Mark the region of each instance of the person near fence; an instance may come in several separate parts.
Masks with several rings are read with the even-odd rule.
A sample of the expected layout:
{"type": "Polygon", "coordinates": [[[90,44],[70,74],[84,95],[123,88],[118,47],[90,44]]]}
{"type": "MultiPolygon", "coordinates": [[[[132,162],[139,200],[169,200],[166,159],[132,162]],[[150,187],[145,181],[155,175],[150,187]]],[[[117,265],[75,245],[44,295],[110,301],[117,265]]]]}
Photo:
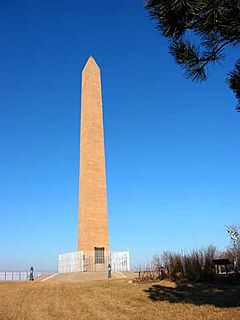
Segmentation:
{"type": "Polygon", "coordinates": [[[29,281],[34,281],[34,271],[32,266],[30,269],[29,281]]]}
{"type": "Polygon", "coordinates": [[[111,278],[112,276],[112,272],[111,265],[109,262],[108,267],[108,278],[111,278]]]}

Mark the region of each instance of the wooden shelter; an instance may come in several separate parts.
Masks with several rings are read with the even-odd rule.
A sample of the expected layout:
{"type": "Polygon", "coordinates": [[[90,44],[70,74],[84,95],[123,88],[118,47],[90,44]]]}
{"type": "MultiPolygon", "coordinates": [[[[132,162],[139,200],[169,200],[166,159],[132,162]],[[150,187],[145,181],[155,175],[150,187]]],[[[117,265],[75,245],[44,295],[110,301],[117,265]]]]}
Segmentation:
{"type": "Polygon", "coordinates": [[[216,273],[219,274],[225,273],[228,274],[229,270],[228,271],[228,266],[232,264],[228,258],[216,258],[218,259],[213,259],[213,263],[216,269],[216,273]]]}

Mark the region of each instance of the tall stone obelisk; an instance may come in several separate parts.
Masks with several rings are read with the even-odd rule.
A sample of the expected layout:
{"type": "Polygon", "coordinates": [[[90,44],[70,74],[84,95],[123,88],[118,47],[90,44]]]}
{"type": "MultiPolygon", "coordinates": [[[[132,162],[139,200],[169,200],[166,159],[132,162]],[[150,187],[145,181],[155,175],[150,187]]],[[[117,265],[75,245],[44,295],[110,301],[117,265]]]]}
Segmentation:
{"type": "Polygon", "coordinates": [[[81,118],[80,141],[80,157],[79,198],[78,251],[99,252],[105,256],[109,251],[108,228],[107,205],[106,180],[105,166],[104,143],[103,117],[102,106],[101,79],[100,70],[93,57],[90,57],[87,62],[82,72],[81,118]]]}

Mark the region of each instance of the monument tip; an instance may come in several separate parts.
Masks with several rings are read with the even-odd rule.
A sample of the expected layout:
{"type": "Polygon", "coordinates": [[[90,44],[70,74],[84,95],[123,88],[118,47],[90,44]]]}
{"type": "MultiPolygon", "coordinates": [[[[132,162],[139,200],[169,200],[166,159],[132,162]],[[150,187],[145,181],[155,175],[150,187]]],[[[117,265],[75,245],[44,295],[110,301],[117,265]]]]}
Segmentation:
{"type": "Polygon", "coordinates": [[[96,68],[100,70],[100,69],[96,61],[92,55],[90,55],[83,69],[83,71],[87,68],[91,66],[96,68]]]}

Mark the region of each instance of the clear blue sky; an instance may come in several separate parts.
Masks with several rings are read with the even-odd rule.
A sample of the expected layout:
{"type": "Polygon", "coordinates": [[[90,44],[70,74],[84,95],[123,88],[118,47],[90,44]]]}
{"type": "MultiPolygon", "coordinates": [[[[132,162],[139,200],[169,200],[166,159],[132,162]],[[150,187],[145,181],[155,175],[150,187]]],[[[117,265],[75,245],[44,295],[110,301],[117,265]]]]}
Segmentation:
{"type": "Polygon", "coordinates": [[[221,249],[229,243],[223,226],[239,223],[240,155],[240,115],[234,111],[235,99],[225,82],[226,73],[232,67],[238,52],[230,50],[222,66],[209,69],[209,80],[203,84],[196,84],[184,78],[181,70],[174,63],[168,53],[167,43],[155,29],[155,22],[149,20],[143,7],[144,1],[130,0],[112,1],[108,0],[74,1],[13,0],[0,2],[1,47],[0,56],[0,270],[26,270],[32,265],[40,271],[56,271],[58,253],[75,251],[77,247],[78,171],[79,156],[80,73],[88,57],[92,53],[102,70],[109,218],[111,249],[118,250],[129,248],[134,265],[164,250],[185,250],[215,244],[221,249]]]}

